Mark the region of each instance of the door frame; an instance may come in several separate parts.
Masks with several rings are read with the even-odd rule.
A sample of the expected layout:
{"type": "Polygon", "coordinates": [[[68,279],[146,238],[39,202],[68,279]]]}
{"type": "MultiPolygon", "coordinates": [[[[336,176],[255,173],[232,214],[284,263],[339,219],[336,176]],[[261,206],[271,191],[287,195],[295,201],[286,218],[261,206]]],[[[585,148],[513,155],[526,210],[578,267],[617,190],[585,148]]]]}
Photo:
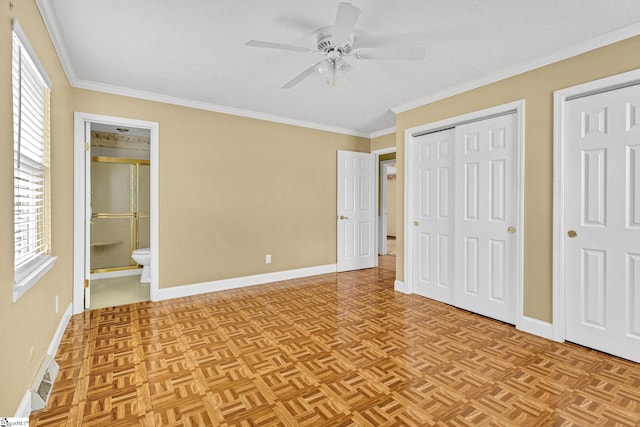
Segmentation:
{"type": "Polygon", "coordinates": [[[576,98],[592,95],[633,85],[640,84],[640,69],[639,69],[555,91],[554,96],[554,175],[553,198],[553,259],[552,290],[553,306],[552,336],[555,341],[565,342],[566,313],[565,306],[566,302],[564,278],[565,274],[565,229],[564,225],[565,215],[565,175],[566,171],[565,158],[566,141],[565,140],[566,102],[576,98]]]}
{"type": "Polygon", "coordinates": [[[378,191],[377,204],[379,214],[378,216],[377,238],[378,246],[377,251],[378,255],[387,255],[387,237],[388,233],[387,214],[388,209],[384,211],[384,207],[387,207],[388,203],[387,196],[387,180],[386,178],[388,165],[392,163],[396,163],[396,159],[387,160],[380,162],[379,158],[379,154],[376,154],[376,160],[381,167],[379,167],[378,179],[380,184],[378,191]]]}
{"type": "Polygon", "coordinates": [[[85,173],[85,123],[96,123],[146,129],[150,130],[150,222],[151,272],[150,295],[151,301],[157,301],[159,297],[159,270],[158,266],[159,256],[159,223],[158,219],[159,207],[159,123],[118,117],[79,112],[74,112],[74,249],[73,284],[73,314],[84,312],[85,248],[85,225],[91,219],[87,217],[87,205],[86,194],[88,177],[85,173]]]}
{"type": "Polygon", "coordinates": [[[403,217],[404,225],[404,285],[401,290],[405,293],[409,294],[413,293],[413,249],[414,244],[410,226],[414,205],[411,197],[416,184],[413,179],[413,165],[407,154],[412,152],[418,136],[454,127],[463,124],[512,113],[516,113],[516,140],[515,153],[516,161],[514,166],[517,179],[515,199],[516,205],[515,221],[514,225],[519,232],[515,234],[516,240],[516,274],[515,297],[516,305],[515,326],[519,329],[524,316],[523,311],[524,233],[524,134],[525,100],[520,100],[453,117],[407,129],[404,134],[404,176],[405,180],[404,191],[404,213],[403,217]]]}

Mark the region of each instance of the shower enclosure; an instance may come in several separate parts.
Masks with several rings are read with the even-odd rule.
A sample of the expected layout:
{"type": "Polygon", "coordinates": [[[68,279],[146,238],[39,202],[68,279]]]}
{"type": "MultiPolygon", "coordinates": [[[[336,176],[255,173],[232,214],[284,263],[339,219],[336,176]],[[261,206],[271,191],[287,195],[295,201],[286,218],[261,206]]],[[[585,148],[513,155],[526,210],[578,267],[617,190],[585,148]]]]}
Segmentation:
{"type": "Polygon", "coordinates": [[[130,256],[135,249],[150,247],[150,160],[109,157],[92,157],[91,174],[91,258],[90,263],[91,273],[98,273],[139,268],[130,256]]]}

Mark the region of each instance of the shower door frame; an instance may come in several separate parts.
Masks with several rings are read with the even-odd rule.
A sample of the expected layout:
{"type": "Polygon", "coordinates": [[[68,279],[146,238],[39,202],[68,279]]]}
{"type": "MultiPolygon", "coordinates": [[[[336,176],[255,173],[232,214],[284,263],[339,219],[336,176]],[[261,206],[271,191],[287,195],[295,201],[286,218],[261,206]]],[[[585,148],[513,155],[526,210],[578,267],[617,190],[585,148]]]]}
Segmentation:
{"type": "MultiPolygon", "coordinates": [[[[150,160],[119,157],[97,156],[91,155],[91,162],[118,164],[125,164],[135,166],[135,185],[133,179],[130,175],[130,191],[131,195],[130,204],[130,211],[126,213],[114,213],[92,212],[91,219],[117,219],[126,218],[130,220],[130,253],[139,248],[140,218],[150,217],[149,213],[143,214],[140,213],[139,196],[140,165],[150,166],[150,160]],[[133,200],[133,195],[135,191],[135,203],[133,200]],[[135,210],[132,208],[135,204],[135,210]]],[[[129,265],[125,266],[109,267],[90,269],[90,274],[139,269],[143,267],[134,262],[130,254],[129,259],[129,265]]]]}
{"type": "Polygon", "coordinates": [[[74,226],[73,313],[77,314],[83,312],[85,308],[85,281],[89,281],[90,259],[90,241],[89,222],[91,218],[90,201],[90,183],[91,171],[90,134],[86,133],[87,126],[93,123],[111,125],[122,127],[133,127],[150,130],[150,228],[151,268],[150,301],[158,301],[159,295],[159,224],[158,220],[159,206],[159,122],[154,122],[81,112],[74,112],[74,226]]]}

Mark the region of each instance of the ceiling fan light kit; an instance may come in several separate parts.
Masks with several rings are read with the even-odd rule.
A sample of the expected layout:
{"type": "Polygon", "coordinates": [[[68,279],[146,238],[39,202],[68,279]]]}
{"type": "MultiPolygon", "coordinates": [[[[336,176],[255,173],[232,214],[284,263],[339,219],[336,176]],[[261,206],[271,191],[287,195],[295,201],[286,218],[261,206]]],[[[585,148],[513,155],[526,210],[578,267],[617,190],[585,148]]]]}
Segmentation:
{"type": "Polygon", "coordinates": [[[308,67],[283,84],[281,87],[287,89],[295,86],[308,77],[316,72],[323,75],[327,74],[326,83],[331,86],[335,86],[337,72],[345,73],[356,86],[361,79],[355,70],[344,58],[349,57],[359,60],[423,60],[426,56],[424,49],[420,47],[374,48],[368,48],[354,49],[354,41],[353,32],[358,19],[361,13],[360,9],[350,3],[339,3],[335,22],[333,26],[321,28],[314,33],[315,41],[315,48],[309,48],[265,41],[251,40],[245,42],[245,46],[266,48],[316,54],[325,57],[319,61],[308,67]]]}

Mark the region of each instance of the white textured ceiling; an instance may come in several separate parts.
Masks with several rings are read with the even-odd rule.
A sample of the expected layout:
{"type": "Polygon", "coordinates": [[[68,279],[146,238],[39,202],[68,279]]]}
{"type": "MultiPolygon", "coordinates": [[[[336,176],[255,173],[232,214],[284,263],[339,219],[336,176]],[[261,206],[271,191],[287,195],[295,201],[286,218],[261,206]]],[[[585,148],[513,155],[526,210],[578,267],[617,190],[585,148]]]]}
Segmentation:
{"type": "Polygon", "coordinates": [[[314,48],[313,32],[334,23],[338,0],[108,0],[38,0],[72,85],[118,93],[132,93],[142,97],[294,123],[368,136],[395,126],[395,115],[390,109],[405,106],[506,75],[640,32],[640,0],[351,0],[362,12],[355,31],[355,47],[421,46],[427,50],[425,61],[348,61],[362,75],[366,88],[357,88],[338,74],[336,87],[326,86],[324,76],[314,75],[292,89],[281,89],[280,85],[319,59],[313,54],[248,47],[243,43],[251,38],[314,48]]]}

